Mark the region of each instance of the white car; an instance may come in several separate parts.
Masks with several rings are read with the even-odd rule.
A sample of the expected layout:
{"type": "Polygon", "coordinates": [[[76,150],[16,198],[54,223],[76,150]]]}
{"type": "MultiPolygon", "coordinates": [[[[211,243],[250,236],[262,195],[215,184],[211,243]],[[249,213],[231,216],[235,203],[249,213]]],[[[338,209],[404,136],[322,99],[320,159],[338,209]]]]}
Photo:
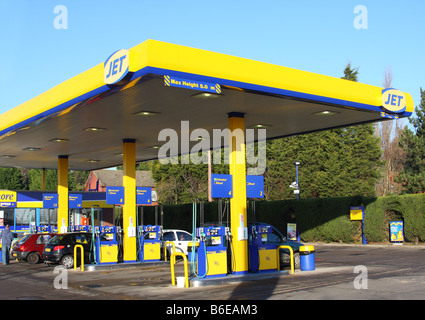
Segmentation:
{"type": "MultiPolygon", "coordinates": [[[[170,241],[174,243],[176,250],[176,252],[181,252],[185,254],[186,255],[188,255],[188,246],[192,246],[192,235],[188,232],[183,230],[169,229],[164,229],[163,232],[163,243],[170,241]]],[[[173,248],[171,244],[167,244],[167,250],[169,256],[173,253],[173,248]]],[[[195,241],[199,242],[198,240],[195,241]]]]}

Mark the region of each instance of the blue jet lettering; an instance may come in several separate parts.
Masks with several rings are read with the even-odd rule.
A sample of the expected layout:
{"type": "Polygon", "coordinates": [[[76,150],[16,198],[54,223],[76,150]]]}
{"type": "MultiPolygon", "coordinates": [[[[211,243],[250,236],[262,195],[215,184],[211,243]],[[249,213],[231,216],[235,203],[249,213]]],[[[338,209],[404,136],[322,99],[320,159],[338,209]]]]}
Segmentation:
{"type": "Polygon", "coordinates": [[[126,57],[126,55],[125,55],[121,57],[116,59],[115,60],[110,62],[108,75],[107,76],[106,78],[110,78],[109,77],[114,75],[118,73],[116,72],[121,72],[122,68],[122,63],[123,61],[126,57]],[[119,64],[119,70],[117,70],[118,66],[118,62],[119,64]]]}
{"type": "Polygon", "coordinates": [[[401,100],[405,97],[396,95],[390,94],[389,93],[388,99],[385,103],[386,105],[390,104],[394,106],[400,106],[401,102],[401,100]],[[396,104],[397,102],[397,97],[398,99],[398,104],[396,104]]]}

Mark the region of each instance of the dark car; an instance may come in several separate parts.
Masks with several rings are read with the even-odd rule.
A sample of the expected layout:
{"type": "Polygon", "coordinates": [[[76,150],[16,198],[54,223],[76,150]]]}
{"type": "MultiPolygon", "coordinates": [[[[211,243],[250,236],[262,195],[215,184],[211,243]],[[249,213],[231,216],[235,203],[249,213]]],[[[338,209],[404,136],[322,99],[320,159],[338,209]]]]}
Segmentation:
{"type": "MultiPolygon", "coordinates": [[[[93,258],[92,237],[92,233],[82,232],[74,232],[72,233],[59,234],[54,237],[46,244],[43,252],[42,257],[45,263],[52,264],[61,264],[68,268],[72,268],[74,265],[74,247],[77,245],[82,245],[84,249],[84,264],[91,263],[91,259],[93,258]]],[[[80,255],[80,249],[77,249],[77,262],[81,262],[80,255]]]]}
{"type": "Polygon", "coordinates": [[[24,236],[12,245],[11,257],[19,260],[20,261],[26,261],[31,264],[36,264],[40,262],[43,250],[48,241],[56,234],[48,233],[42,233],[40,234],[29,234],[24,236]]]}

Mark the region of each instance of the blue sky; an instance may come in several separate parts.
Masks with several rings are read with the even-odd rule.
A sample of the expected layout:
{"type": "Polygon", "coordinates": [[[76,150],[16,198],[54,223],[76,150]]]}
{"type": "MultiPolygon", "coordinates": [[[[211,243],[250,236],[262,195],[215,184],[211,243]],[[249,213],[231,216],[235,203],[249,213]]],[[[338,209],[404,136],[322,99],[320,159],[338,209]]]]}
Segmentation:
{"type": "Polygon", "coordinates": [[[123,48],[128,49],[148,39],[153,39],[223,53],[341,78],[345,64],[350,60],[352,65],[359,68],[359,81],[368,84],[382,86],[385,68],[391,67],[393,74],[393,87],[411,93],[416,106],[420,102],[419,88],[425,86],[425,44],[423,40],[425,28],[425,1],[417,0],[396,1],[392,0],[291,0],[261,1],[217,0],[213,1],[195,0],[34,0],[0,0],[0,114],[105,60],[112,52],[123,48]],[[55,15],[54,8],[58,5],[65,5],[68,15],[68,30],[54,28],[55,15]],[[356,29],[353,24],[357,15],[353,8],[363,4],[367,9],[367,29],[356,29]]]}

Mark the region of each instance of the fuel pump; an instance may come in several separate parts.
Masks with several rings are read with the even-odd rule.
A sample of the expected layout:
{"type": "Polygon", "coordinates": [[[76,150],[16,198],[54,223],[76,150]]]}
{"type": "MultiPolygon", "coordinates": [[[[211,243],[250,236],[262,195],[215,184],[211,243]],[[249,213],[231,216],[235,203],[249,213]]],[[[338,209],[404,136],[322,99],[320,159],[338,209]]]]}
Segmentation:
{"type": "Polygon", "coordinates": [[[94,229],[95,233],[96,261],[97,264],[116,264],[118,261],[118,251],[117,230],[117,226],[96,226],[94,229]]]}
{"type": "Polygon", "coordinates": [[[272,227],[269,225],[261,223],[257,223],[252,225],[249,229],[249,235],[252,240],[249,244],[249,267],[251,272],[260,272],[273,271],[277,269],[276,244],[268,243],[268,234],[272,234],[272,227]]]}
{"type": "Polygon", "coordinates": [[[271,225],[260,223],[256,223],[256,219],[255,200],[248,202],[248,207],[251,211],[252,223],[248,230],[249,236],[248,246],[249,260],[249,270],[252,272],[263,272],[276,270],[278,261],[276,257],[276,243],[268,243],[268,234],[272,234],[272,229],[271,225]]]}
{"type": "Polygon", "coordinates": [[[141,207],[142,215],[141,219],[142,225],[138,225],[138,258],[140,262],[150,262],[159,261],[161,258],[161,250],[162,232],[163,210],[162,204],[160,207],[161,213],[161,225],[158,225],[158,206],[155,207],[155,225],[143,225],[143,207],[141,207]]]}
{"type": "MultiPolygon", "coordinates": [[[[200,203],[200,226],[193,234],[193,238],[199,238],[199,245],[195,254],[193,254],[194,249],[194,245],[192,245],[192,267],[195,273],[199,277],[207,277],[207,278],[224,276],[228,273],[227,241],[229,234],[229,228],[222,226],[222,212],[221,201],[219,205],[219,217],[218,226],[204,226],[204,211],[203,200],[200,203]],[[196,266],[197,264],[197,273],[195,272],[196,266]]],[[[193,204],[193,225],[195,230],[197,214],[197,204],[196,200],[193,204]]]]}
{"type": "Polygon", "coordinates": [[[228,227],[208,227],[204,228],[202,227],[197,229],[197,236],[200,240],[197,257],[198,259],[198,276],[205,277],[216,277],[225,276],[227,273],[227,259],[226,236],[228,227]]]}

